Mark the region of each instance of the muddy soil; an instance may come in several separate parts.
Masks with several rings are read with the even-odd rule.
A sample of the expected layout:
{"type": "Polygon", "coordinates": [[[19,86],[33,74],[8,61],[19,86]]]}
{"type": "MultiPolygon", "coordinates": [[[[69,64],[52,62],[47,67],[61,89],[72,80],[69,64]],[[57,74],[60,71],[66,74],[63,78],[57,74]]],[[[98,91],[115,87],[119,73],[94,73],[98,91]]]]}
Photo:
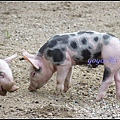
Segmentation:
{"type": "Polygon", "coordinates": [[[14,54],[14,53],[18,53],[18,57],[11,62],[10,66],[12,70],[15,82],[20,88],[16,91],[12,93],[7,93],[7,96],[0,96],[0,118],[120,118],[120,107],[119,103],[116,99],[115,86],[114,81],[109,87],[106,96],[103,100],[99,102],[95,102],[95,99],[98,93],[100,85],[102,81],[103,73],[103,66],[99,66],[96,68],[89,68],[83,65],[79,66],[75,66],[74,69],[71,84],[71,88],[69,88],[68,92],[59,96],[55,96],[54,94],[56,83],[56,72],[52,77],[45,86],[35,92],[28,92],[29,80],[29,66],[30,64],[26,61],[21,61],[18,59],[22,57],[22,51],[27,50],[30,54],[35,54],[42,45],[52,36],[56,34],[70,32],[82,31],[89,30],[103,32],[111,33],[120,38],[120,2],[54,2],[17,2],[13,2],[0,2],[0,58],[5,58],[14,54]]]}

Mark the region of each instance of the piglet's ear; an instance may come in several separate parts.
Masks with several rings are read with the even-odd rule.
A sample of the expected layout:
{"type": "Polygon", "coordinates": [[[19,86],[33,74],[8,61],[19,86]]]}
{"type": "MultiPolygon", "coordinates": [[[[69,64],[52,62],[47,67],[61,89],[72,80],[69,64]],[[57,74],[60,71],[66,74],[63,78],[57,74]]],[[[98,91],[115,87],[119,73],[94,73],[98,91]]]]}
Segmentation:
{"type": "Polygon", "coordinates": [[[31,58],[34,58],[34,55],[30,54],[26,51],[24,51],[23,53],[23,57],[24,56],[31,58]]]}
{"type": "Polygon", "coordinates": [[[25,56],[24,55],[24,59],[28,60],[36,69],[39,69],[41,66],[39,62],[41,62],[37,60],[32,58],[29,58],[25,56]]]}
{"type": "Polygon", "coordinates": [[[4,59],[4,61],[7,61],[5,62],[10,63],[12,60],[13,59],[17,57],[17,53],[13,55],[4,59]]]}
{"type": "Polygon", "coordinates": [[[34,55],[27,53],[29,52],[24,51],[23,54],[24,59],[31,63],[36,69],[39,69],[41,66],[41,64],[39,60],[35,59],[34,60],[34,55]]]}

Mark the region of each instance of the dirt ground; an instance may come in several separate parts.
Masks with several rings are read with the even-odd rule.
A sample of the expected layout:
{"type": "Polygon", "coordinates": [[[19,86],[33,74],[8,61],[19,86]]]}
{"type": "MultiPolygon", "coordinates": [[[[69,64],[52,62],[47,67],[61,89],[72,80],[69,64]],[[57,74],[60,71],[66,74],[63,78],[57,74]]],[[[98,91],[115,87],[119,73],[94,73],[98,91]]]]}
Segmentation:
{"type": "Polygon", "coordinates": [[[21,61],[18,59],[22,57],[22,51],[25,50],[34,55],[42,45],[52,36],[56,34],[70,32],[89,30],[103,32],[107,32],[113,34],[119,38],[120,38],[120,2],[54,2],[16,2],[0,2],[0,59],[5,58],[14,54],[14,53],[18,53],[18,57],[11,62],[10,66],[12,70],[15,82],[20,88],[16,91],[12,93],[7,93],[7,96],[0,96],[0,118],[120,118],[120,103],[116,99],[115,86],[114,81],[110,86],[107,92],[106,96],[103,100],[99,102],[95,102],[95,99],[98,93],[100,85],[102,81],[103,71],[103,66],[99,66],[96,68],[89,68],[85,66],[75,66],[74,69],[72,78],[71,87],[68,92],[60,96],[56,96],[53,94],[56,86],[56,72],[45,86],[35,92],[28,92],[29,80],[29,66],[30,64],[26,61],[21,61]]]}

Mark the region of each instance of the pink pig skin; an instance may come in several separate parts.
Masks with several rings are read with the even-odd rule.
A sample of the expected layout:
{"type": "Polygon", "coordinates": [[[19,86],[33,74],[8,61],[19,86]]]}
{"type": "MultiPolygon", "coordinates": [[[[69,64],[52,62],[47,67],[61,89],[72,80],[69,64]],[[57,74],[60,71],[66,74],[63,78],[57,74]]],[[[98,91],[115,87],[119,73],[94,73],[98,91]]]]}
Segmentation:
{"type": "Polygon", "coordinates": [[[15,81],[14,83],[13,78],[12,72],[8,64],[12,61],[11,60],[17,57],[17,54],[15,54],[2,60],[1,58],[0,61],[0,95],[5,96],[7,92],[13,92],[19,89],[19,87],[15,85],[15,81]]]}

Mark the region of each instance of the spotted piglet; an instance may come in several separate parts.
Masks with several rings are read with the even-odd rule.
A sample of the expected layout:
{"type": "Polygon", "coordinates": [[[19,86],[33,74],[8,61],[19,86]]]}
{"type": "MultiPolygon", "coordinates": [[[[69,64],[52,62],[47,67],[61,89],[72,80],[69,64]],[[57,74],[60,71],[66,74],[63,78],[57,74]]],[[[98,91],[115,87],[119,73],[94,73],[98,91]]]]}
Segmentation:
{"type": "Polygon", "coordinates": [[[16,56],[17,58],[17,54],[15,54],[11,56],[4,59],[0,59],[0,95],[5,96],[7,92],[13,92],[19,89],[19,87],[15,85],[15,81],[14,83],[13,78],[12,72],[9,66],[9,64],[13,58],[14,59],[16,56]]]}
{"type": "Polygon", "coordinates": [[[30,80],[29,91],[34,91],[40,88],[47,83],[47,82],[52,76],[54,72],[57,72],[56,80],[57,80],[56,90],[56,94],[58,94],[64,91],[65,92],[67,91],[70,85],[72,70],[72,66],[85,64],[87,65],[91,64],[94,68],[101,64],[104,65],[104,70],[102,83],[97,97],[96,100],[99,101],[104,97],[109,86],[113,79],[115,80],[116,89],[116,93],[117,99],[119,99],[120,101],[120,74],[119,76],[120,70],[120,40],[113,35],[108,33],[103,33],[92,31],[81,31],[79,32],[60,34],[54,36],[49,40],[41,47],[36,55],[34,55],[30,54],[26,51],[23,52],[24,59],[28,60],[31,64],[30,73],[30,80]],[[111,62],[110,58],[114,59],[111,62]]]}

